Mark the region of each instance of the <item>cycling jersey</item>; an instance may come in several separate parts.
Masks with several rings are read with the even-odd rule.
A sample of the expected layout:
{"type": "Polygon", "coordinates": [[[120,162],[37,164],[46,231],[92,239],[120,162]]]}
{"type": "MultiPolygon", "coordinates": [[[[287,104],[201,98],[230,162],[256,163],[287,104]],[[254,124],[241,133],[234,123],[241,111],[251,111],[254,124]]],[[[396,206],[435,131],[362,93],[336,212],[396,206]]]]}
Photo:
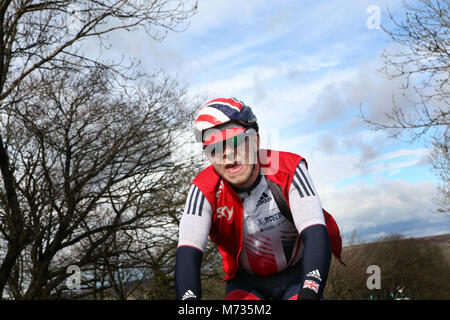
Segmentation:
{"type": "Polygon", "coordinates": [[[176,281],[178,298],[186,296],[183,292],[199,292],[199,262],[206,247],[208,236],[216,243],[221,254],[227,281],[233,279],[238,269],[255,276],[270,277],[283,271],[296,264],[302,256],[302,241],[305,245],[305,258],[301,260],[304,274],[298,276],[298,283],[306,279],[303,288],[307,287],[320,295],[323,289],[319,281],[326,281],[331,251],[329,237],[334,254],[340,259],[340,233],[332,218],[321,206],[319,198],[307,170],[306,162],[299,156],[293,154],[278,152],[280,162],[272,175],[266,177],[282,188],[283,196],[288,200],[293,219],[293,224],[281,214],[265,179],[259,179],[250,190],[234,190],[215,173],[211,167],[203,171],[194,181],[190,189],[184,212],[180,222],[179,245],[177,252],[176,281]],[[313,277],[320,274],[324,279],[313,277]],[[325,226],[330,226],[329,232],[325,226]]]}
{"type": "MultiPolygon", "coordinates": [[[[294,219],[295,225],[290,222],[281,214],[265,179],[259,179],[259,183],[250,191],[237,193],[243,203],[244,216],[243,221],[243,247],[239,259],[240,265],[247,271],[258,275],[267,276],[285,269],[289,265],[295,264],[301,257],[302,253],[299,235],[307,226],[318,224],[325,225],[324,217],[320,201],[304,162],[302,160],[296,170],[298,177],[294,177],[289,193],[289,202],[294,219]]],[[[192,246],[204,251],[207,243],[213,212],[209,203],[196,185],[192,185],[188,195],[186,207],[180,223],[179,240],[179,246],[186,245],[192,246]]],[[[230,208],[226,207],[222,213],[227,220],[230,208]]]]}

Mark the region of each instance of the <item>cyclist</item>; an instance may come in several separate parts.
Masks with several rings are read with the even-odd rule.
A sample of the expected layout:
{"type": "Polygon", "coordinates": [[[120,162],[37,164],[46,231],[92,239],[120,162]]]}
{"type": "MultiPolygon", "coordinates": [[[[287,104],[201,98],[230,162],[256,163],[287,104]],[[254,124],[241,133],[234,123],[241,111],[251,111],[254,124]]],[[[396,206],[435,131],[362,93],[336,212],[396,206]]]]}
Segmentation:
{"type": "Polygon", "coordinates": [[[200,267],[208,236],[216,245],[221,255],[225,275],[227,300],[288,299],[320,299],[326,284],[332,252],[340,261],[341,241],[338,228],[333,219],[322,207],[316,190],[307,169],[306,159],[292,153],[261,149],[256,118],[250,107],[236,99],[219,98],[208,102],[200,110],[194,126],[195,138],[203,144],[203,149],[211,164],[193,180],[179,227],[179,241],[176,255],[175,280],[177,299],[201,299],[200,267]]]}

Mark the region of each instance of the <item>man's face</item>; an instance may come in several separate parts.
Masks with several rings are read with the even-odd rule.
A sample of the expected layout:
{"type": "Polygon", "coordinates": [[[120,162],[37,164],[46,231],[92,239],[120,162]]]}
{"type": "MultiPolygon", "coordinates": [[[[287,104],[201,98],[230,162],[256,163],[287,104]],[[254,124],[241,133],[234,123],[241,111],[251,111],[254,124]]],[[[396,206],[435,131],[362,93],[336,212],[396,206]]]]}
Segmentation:
{"type": "Polygon", "coordinates": [[[256,163],[257,165],[257,153],[259,146],[259,135],[254,131],[251,133],[244,133],[234,138],[232,138],[205,149],[205,153],[212,164],[217,173],[230,183],[239,188],[243,188],[249,186],[253,182],[255,174],[253,170],[256,163]]]}

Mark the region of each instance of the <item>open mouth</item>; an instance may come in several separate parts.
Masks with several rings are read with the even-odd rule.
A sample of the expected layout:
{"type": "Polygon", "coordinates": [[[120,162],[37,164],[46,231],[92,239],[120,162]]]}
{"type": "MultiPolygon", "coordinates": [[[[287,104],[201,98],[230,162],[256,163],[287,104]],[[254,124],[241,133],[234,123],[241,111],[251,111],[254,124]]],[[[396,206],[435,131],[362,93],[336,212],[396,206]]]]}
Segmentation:
{"type": "Polygon", "coordinates": [[[239,163],[234,163],[230,164],[226,164],[225,167],[225,171],[230,174],[235,174],[239,172],[243,167],[243,164],[239,163]]]}

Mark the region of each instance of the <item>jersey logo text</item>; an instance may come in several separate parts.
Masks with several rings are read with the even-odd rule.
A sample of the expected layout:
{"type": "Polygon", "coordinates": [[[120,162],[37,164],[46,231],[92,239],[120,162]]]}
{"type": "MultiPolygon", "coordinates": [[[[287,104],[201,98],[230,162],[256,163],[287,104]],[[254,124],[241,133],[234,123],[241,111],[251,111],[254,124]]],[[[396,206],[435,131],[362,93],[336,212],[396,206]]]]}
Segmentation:
{"type": "Polygon", "coordinates": [[[221,218],[223,217],[227,218],[227,221],[231,221],[230,220],[233,214],[233,208],[232,206],[230,210],[227,206],[225,206],[217,208],[217,218],[221,218]]]}

